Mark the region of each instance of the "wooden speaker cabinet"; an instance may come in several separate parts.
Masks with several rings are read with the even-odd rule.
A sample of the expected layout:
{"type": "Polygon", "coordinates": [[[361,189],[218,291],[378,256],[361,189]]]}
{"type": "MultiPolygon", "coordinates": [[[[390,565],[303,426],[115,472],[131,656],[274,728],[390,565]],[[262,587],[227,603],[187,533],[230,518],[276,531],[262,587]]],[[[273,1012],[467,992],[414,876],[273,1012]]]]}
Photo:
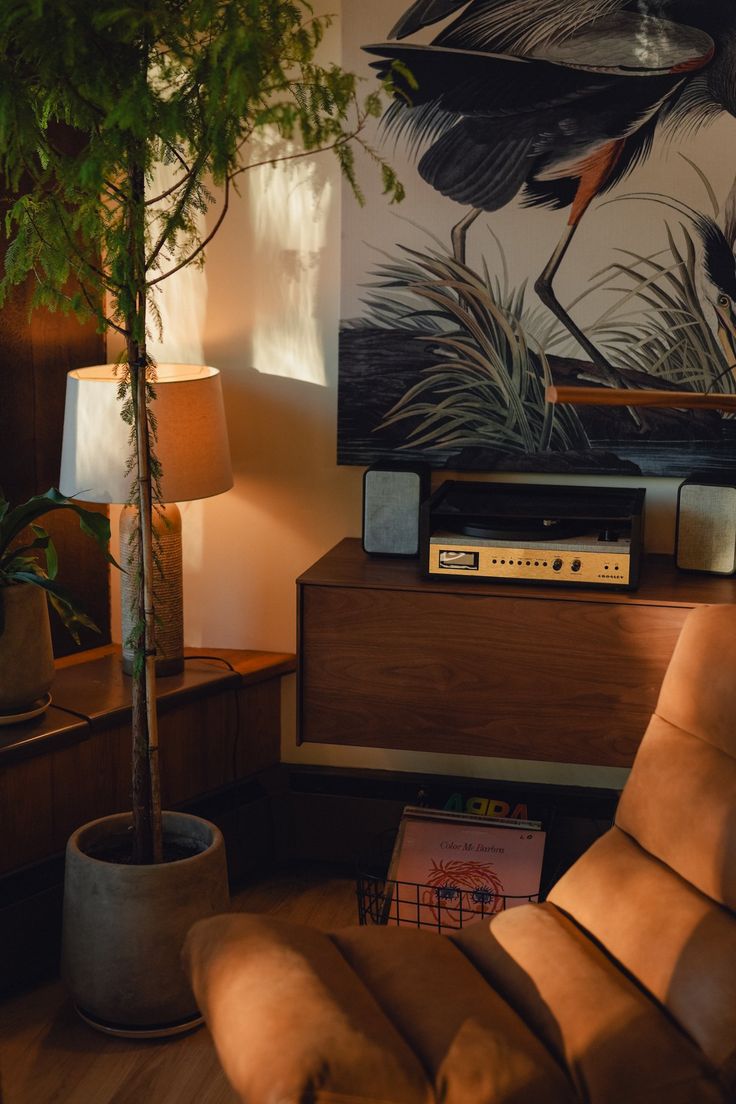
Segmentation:
{"type": "Polygon", "coordinates": [[[661,681],[687,611],[695,605],[736,601],[735,579],[678,574],[670,557],[646,556],[639,590],[631,592],[424,579],[416,561],[376,560],[365,555],[357,539],[344,540],[299,578],[299,735],[300,741],[616,767],[629,767],[655,704],[661,681]]]}

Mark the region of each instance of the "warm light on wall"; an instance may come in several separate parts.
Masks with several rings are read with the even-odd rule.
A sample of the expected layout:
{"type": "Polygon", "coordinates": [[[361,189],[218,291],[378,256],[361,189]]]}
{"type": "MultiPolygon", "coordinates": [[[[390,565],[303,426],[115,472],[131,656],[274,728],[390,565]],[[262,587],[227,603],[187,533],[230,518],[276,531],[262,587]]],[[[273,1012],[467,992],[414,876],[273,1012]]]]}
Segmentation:
{"type": "Polygon", "coordinates": [[[251,170],[248,175],[250,200],[254,223],[255,262],[259,277],[252,283],[253,364],[257,371],[326,386],[326,375],[319,312],[318,294],[321,258],[325,247],[327,224],[333,197],[333,188],[329,181],[321,178],[317,162],[311,160],[297,160],[272,168],[265,167],[251,170]]]}
{"type": "MultiPolygon", "coordinates": [[[[176,272],[174,276],[161,282],[153,290],[153,303],[159,317],[150,328],[147,346],[149,355],[156,361],[201,364],[206,362],[203,345],[203,337],[207,306],[208,286],[205,268],[192,264],[176,272]]],[[[178,175],[174,164],[168,165],[159,163],[154,166],[148,190],[151,195],[163,194],[172,187],[178,175]]],[[[194,215],[201,237],[206,235],[206,221],[203,212],[194,215]]],[[[167,258],[163,268],[173,268],[176,260],[167,258]]]]}

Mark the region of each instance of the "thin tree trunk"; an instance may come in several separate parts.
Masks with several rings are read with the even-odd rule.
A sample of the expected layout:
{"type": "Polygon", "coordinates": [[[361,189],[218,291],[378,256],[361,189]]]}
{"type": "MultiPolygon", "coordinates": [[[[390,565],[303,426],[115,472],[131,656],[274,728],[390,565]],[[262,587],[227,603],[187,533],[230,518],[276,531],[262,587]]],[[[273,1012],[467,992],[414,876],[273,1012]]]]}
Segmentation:
{"type": "Polygon", "coordinates": [[[161,862],[162,845],[155,660],[156,650],[153,588],[154,568],[153,545],[153,503],[151,469],[151,444],[146,393],[147,389],[146,314],[144,207],[145,178],[142,158],[132,158],[133,168],[130,175],[131,203],[130,235],[136,296],[135,315],[127,348],[134,415],[139,522],[137,552],[140,581],[137,622],[143,626],[142,644],[144,663],[135,662],[133,676],[132,747],[133,861],[137,863],[161,862]]]}

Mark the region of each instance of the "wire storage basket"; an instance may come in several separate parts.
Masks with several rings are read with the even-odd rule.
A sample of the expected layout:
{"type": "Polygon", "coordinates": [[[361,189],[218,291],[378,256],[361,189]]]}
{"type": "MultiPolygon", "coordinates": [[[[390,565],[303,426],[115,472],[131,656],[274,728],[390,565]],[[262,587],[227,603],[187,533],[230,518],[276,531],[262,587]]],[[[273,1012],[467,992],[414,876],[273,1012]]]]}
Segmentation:
{"type": "Polygon", "coordinates": [[[408,926],[436,931],[442,933],[459,929],[471,923],[490,918],[504,909],[539,900],[539,893],[522,896],[512,896],[496,892],[488,886],[430,885],[396,880],[359,872],[356,883],[360,925],[378,924],[408,926]]]}

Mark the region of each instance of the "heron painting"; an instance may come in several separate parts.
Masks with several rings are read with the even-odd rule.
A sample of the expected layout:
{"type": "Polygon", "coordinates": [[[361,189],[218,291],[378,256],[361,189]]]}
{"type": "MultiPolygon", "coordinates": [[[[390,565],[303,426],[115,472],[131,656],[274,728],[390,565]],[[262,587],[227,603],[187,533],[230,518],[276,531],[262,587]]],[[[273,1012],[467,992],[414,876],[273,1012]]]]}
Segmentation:
{"type": "Polygon", "coordinates": [[[342,0],[347,56],[371,79],[391,77],[394,91],[375,136],[398,167],[409,197],[400,218],[382,218],[379,233],[371,203],[359,218],[346,215],[337,459],[361,463],[397,449],[451,467],[679,474],[704,466],[736,467],[736,415],[725,410],[641,409],[633,395],[645,389],[736,395],[736,4],[731,0],[417,0],[411,5],[379,0],[368,9],[357,0],[342,0]],[[551,383],[631,390],[632,403],[617,408],[551,409],[545,397],[551,383]]]}

